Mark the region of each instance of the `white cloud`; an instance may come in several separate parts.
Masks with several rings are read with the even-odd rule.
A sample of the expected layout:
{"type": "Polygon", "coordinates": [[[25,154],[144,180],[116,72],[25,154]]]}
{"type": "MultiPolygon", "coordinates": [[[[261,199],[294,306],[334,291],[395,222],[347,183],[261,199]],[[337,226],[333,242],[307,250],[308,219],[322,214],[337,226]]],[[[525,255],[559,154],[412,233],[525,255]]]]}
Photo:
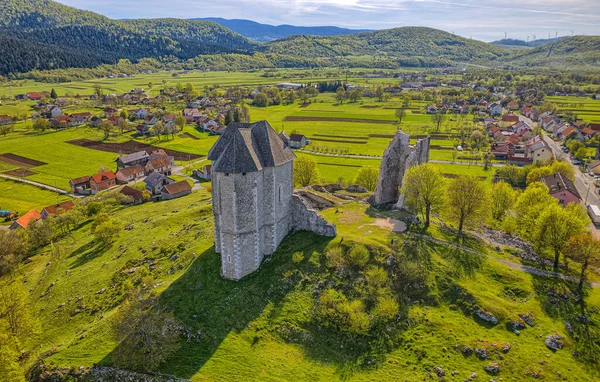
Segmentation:
{"type": "Polygon", "coordinates": [[[222,0],[218,2],[206,0],[180,0],[169,2],[162,0],[57,0],[62,3],[84,9],[88,9],[115,18],[160,17],[177,17],[184,18],[207,17],[239,18],[272,24],[317,25],[333,25],[345,27],[368,29],[379,29],[412,25],[427,26],[444,30],[451,30],[460,35],[489,41],[503,37],[506,30],[510,38],[524,38],[535,33],[540,39],[558,31],[560,35],[568,35],[573,28],[578,34],[600,34],[600,13],[599,0],[418,0],[222,0]]]}

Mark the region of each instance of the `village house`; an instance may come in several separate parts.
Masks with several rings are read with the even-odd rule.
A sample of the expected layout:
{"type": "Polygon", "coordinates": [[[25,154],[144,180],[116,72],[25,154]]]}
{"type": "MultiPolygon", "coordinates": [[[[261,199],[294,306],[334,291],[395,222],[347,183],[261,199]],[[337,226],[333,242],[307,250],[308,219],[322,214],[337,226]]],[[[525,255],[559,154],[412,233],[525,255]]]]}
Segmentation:
{"type": "Polygon", "coordinates": [[[129,197],[132,199],[132,204],[141,204],[143,201],[143,195],[142,191],[133,188],[128,186],[124,186],[120,191],[120,193],[129,197]]]}
{"type": "Polygon", "coordinates": [[[519,117],[513,113],[511,112],[505,114],[501,117],[501,121],[506,123],[510,123],[513,124],[519,122],[519,117]]]}
{"type": "Polygon", "coordinates": [[[586,139],[590,139],[596,134],[598,134],[598,132],[593,130],[588,127],[585,127],[580,130],[582,137],[586,139]]]}
{"type": "Polygon", "coordinates": [[[147,175],[153,172],[157,172],[161,173],[165,175],[171,175],[171,164],[168,157],[162,156],[149,160],[145,167],[145,171],[147,175]]]}
{"type": "Polygon", "coordinates": [[[82,116],[76,115],[74,116],[68,116],[67,121],[68,119],[69,126],[80,126],[85,124],[85,118],[82,116]]]}
{"type": "Polygon", "coordinates": [[[145,174],[143,167],[139,163],[129,167],[119,169],[119,170],[116,174],[117,184],[126,184],[139,178],[143,177],[145,174]]]}
{"type": "Polygon", "coordinates": [[[559,200],[559,205],[566,206],[570,203],[578,203],[582,200],[576,188],[572,182],[568,178],[563,175],[559,173],[554,174],[550,175],[543,178],[541,180],[549,189],[550,196],[551,195],[559,200]]]}
{"type": "Polygon", "coordinates": [[[565,125],[560,128],[553,131],[553,136],[558,139],[563,140],[567,139],[569,137],[573,137],[579,140],[581,138],[578,131],[572,126],[567,126],[565,125]]]}
{"type": "Polygon", "coordinates": [[[63,115],[63,113],[61,109],[59,107],[53,106],[47,111],[42,114],[47,118],[56,118],[63,115]]]}
{"type": "Polygon", "coordinates": [[[42,99],[42,95],[40,93],[34,92],[30,92],[26,94],[26,97],[30,100],[40,100],[42,99]]]}
{"type": "Polygon", "coordinates": [[[54,217],[61,214],[69,211],[75,207],[73,200],[69,200],[60,203],[45,207],[41,212],[41,219],[45,220],[50,217],[54,217]]]}
{"type": "Polygon", "coordinates": [[[140,124],[136,126],[136,130],[139,135],[144,136],[149,136],[153,133],[151,133],[150,125],[140,124]]]}
{"type": "Polygon", "coordinates": [[[116,186],[116,174],[110,170],[99,174],[92,175],[90,181],[90,186],[91,194],[95,194],[100,191],[106,190],[116,186]]]}
{"type": "Polygon", "coordinates": [[[144,119],[150,115],[152,111],[146,108],[140,108],[135,110],[130,110],[128,113],[130,116],[133,115],[138,119],[144,119]]]}
{"type": "Polygon", "coordinates": [[[303,134],[291,134],[290,136],[289,147],[295,149],[299,149],[303,148],[308,144],[310,143],[303,134]]]}
{"type": "Polygon", "coordinates": [[[40,212],[35,209],[32,209],[24,215],[19,218],[11,224],[10,229],[26,228],[33,223],[37,221],[41,220],[41,216],[40,212]]]}
{"type": "Polygon", "coordinates": [[[196,108],[187,108],[183,110],[182,114],[186,121],[186,123],[194,123],[200,120],[203,116],[202,112],[200,111],[196,108]]]}
{"type": "Polygon", "coordinates": [[[74,113],[70,114],[70,117],[73,118],[79,118],[83,119],[84,123],[87,123],[88,121],[92,116],[90,112],[81,112],[77,113],[74,113]]]}
{"type": "Polygon", "coordinates": [[[115,116],[119,114],[119,110],[114,108],[108,107],[107,107],[103,110],[105,118],[109,118],[115,116]]]}
{"type": "Polygon", "coordinates": [[[519,103],[515,101],[511,101],[507,104],[507,108],[512,111],[520,110],[519,109],[519,103]]]}
{"type": "Polygon", "coordinates": [[[545,162],[552,157],[552,152],[551,150],[540,136],[535,136],[537,137],[532,138],[525,143],[525,153],[534,163],[538,161],[545,162]]]}
{"type": "Polygon", "coordinates": [[[596,132],[600,132],[600,123],[589,123],[587,127],[592,130],[596,132]]]}
{"type": "Polygon", "coordinates": [[[148,175],[144,181],[146,185],[146,189],[151,195],[156,196],[161,195],[163,187],[169,184],[174,183],[174,180],[158,172],[153,172],[148,175]]]}
{"type": "Polygon", "coordinates": [[[95,116],[91,118],[90,117],[89,124],[92,127],[98,127],[102,122],[103,121],[102,118],[100,118],[96,116],[95,116]]]}
{"type": "Polygon", "coordinates": [[[189,183],[185,180],[182,181],[166,185],[162,188],[161,195],[161,199],[164,200],[174,199],[190,194],[192,190],[192,188],[189,183]]]}
{"type": "Polygon", "coordinates": [[[13,123],[12,117],[11,117],[7,115],[0,115],[0,125],[5,125],[13,123]]]}
{"type": "Polygon", "coordinates": [[[594,175],[592,176],[600,177],[600,160],[596,160],[594,161],[589,163],[587,166],[588,171],[592,173],[594,175]]]}
{"type": "Polygon", "coordinates": [[[274,86],[277,88],[282,89],[286,89],[297,90],[303,87],[305,85],[298,83],[293,83],[285,82],[283,83],[279,83],[274,86]]]}
{"type": "Polygon", "coordinates": [[[71,190],[73,193],[82,194],[89,194],[90,192],[90,176],[84,176],[79,178],[71,179],[69,183],[71,190]]]}
{"type": "Polygon", "coordinates": [[[144,123],[146,125],[152,126],[153,125],[157,124],[159,120],[158,119],[156,116],[149,116],[145,118],[144,123]]]}
{"type": "Polygon", "coordinates": [[[490,115],[493,116],[501,116],[503,112],[503,108],[499,103],[495,102],[489,105],[490,115]]]}
{"type": "Polygon", "coordinates": [[[202,117],[197,120],[198,125],[204,130],[206,131],[213,130],[219,127],[218,123],[213,119],[206,117],[202,117]]]}
{"type": "Polygon", "coordinates": [[[193,174],[195,176],[201,179],[209,181],[211,180],[212,169],[212,165],[204,165],[203,168],[199,169],[194,169],[193,174]]]}
{"type": "Polygon", "coordinates": [[[149,159],[149,155],[146,151],[142,150],[131,154],[121,156],[116,160],[118,169],[127,167],[132,166],[136,164],[145,165],[149,159]]]}
{"type": "Polygon", "coordinates": [[[174,166],[174,157],[167,154],[164,149],[157,149],[149,153],[149,160],[151,160],[155,159],[159,157],[164,157],[168,158],[169,162],[170,162],[171,166],[174,166]]]}

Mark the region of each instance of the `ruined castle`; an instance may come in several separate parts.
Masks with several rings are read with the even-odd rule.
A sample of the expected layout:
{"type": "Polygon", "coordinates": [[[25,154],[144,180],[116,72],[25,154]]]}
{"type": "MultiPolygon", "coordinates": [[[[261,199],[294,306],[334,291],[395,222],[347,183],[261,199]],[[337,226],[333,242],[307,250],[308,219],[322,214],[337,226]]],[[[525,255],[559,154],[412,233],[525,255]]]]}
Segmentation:
{"type": "Polygon", "coordinates": [[[221,271],[223,277],[237,280],[258,269],[265,256],[274,253],[281,242],[290,232],[297,230],[307,230],[326,236],[336,236],[336,225],[329,224],[314,211],[307,207],[299,197],[293,194],[294,178],[294,154],[266,121],[260,121],[252,124],[231,122],[208,153],[208,159],[212,161],[212,188],[215,246],[216,253],[221,253],[222,266],[221,271]]]}
{"type": "Polygon", "coordinates": [[[404,133],[399,129],[384,152],[382,159],[378,181],[374,195],[370,199],[371,204],[375,206],[393,204],[398,208],[403,207],[404,201],[400,193],[405,172],[412,166],[428,162],[429,161],[430,141],[429,137],[417,140],[415,146],[410,146],[410,135],[404,133]]]}

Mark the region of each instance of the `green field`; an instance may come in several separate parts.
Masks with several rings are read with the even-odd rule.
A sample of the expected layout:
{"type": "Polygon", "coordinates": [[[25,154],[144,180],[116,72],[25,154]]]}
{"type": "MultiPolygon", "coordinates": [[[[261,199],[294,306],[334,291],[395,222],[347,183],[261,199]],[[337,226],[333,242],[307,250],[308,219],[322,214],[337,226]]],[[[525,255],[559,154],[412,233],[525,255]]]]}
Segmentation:
{"type": "MultiPolygon", "coordinates": [[[[548,290],[564,291],[572,285],[515,271],[498,262],[498,258],[518,259],[473,240],[472,245],[480,254],[453,250],[451,245],[431,245],[426,257],[413,264],[430,289],[421,293],[422,302],[403,302],[400,322],[400,342],[374,364],[362,363],[365,355],[358,350],[341,346],[333,334],[315,327],[312,319],[316,293],[323,277],[337,277],[323,265],[316,266],[309,259],[344,238],[345,243],[361,242],[385,252],[389,251],[391,233],[380,225],[380,221],[395,215],[369,210],[365,204],[352,203],[322,212],[324,217],[338,225],[338,237],[332,240],[305,233],[297,233],[287,238],[270,260],[258,271],[237,282],[222,279],[219,275],[220,260],[213,247],[210,196],[201,190],[176,200],[115,209],[111,214],[134,229],[122,232],[120,238],[109,248],[100,248],[90,238],[90,223],[84,225],[23,265],[13,282],[27,283],[40,327],[39,336],[23,346],[36,348],[30,360],[47,350],[45,363],[65,367],[111,364],[111,353],[117,344],[110,328],[127,290],[142,282],[154,285],[160,301],[173,312],[178,323],[202,335],[200,340],[181,341],[179,349],[159,371],[195,381],[218,380],[352,380],[361,381],[386,380],[423,381],[440,365],[448,374],[455,370],[462,381],[474,372],[486,379],[525,380],[534,371],[549,381],[557,380],[557,373],[569,376],[570,381],[588,381],[599,375],[597,370],[571,355],[573,350],[584,350],[568,335],[563,322],[580,313],[578,309],[557,311],[547,297],[548,290]],[[450,290],[459,290],[461,295],[500,318],[501,323],[492,327],[457,308],[461,303],[450,290]],[[527,311],[535,318],[535,326],[522,330],[519,337],[504,325],[527,311]],[[544,336],[557,332],[566,338],[565,349],[553,353],[544,346],[544,336]],[[465,346],[476,348],[487,347],[492,359],[485,361],[474,356],[463,356],[460,351],[465,346]],[[482,368],[491,362],[499,362],[502,372],[496,377],[488,376],[482,368]],[[493,347],[511,343],[510,352],[502,354],[493,347]],[[305,258],[296,264],[291,259],[294,252],[302,252],[305,258]],[[122,272],[137,266],[134,273],[122,272]]],[[[600,306],[600,291],[588,290],[587,308],[594,319],[600,306]]],[[[434,236],[444,238],[448,234],[436,225],[431,229],[434,236]]],[[[402,235],[398,241],[411,237],[402,235]]]]}
{"type": "MultiPolygon", "coordinates": [[[[395,95],[385,102],[378,102],[376,98],[362,98],[359,102],[338,104],[332,93],[321,94],[308,105],[300,105],[299,100],[292,104],[264,107],[249,106],[251,121],[266,119],[276,131],[305,134],[312,142],[305,150],[310,152],[331,153],[342,148],[351,155],[380,157],[399,128],[412,135],[424,135],[435,133],[430,115],[424,114],[425,101],[412,101],[408,114],[399,125],[394,114],[402,102],[402,96],[395,95]]],[[[47,163],[29,170],[36,172],[27,179],[66,189],[70,179],[95,173],[100,167],[114,168],[114,161],[120,154],[94,150],[73,145],[66,142],[76,139],[102,140],[103,136],[97,129],[85,127],[69,128],[62,131],[35,132],[31,130],[31,121],[16,123],[14,132],[0,138],[0,154],[10,153],[47,163]]],[[[99,83],[106,92],[125,92],[137,87],[148,88],[148,82],[153,82],[152,94],[158,94],[161,88],[174,86],[176,82],[192,82],[198,90],[208,86],[242,86],[247,88],[284,81],[310,82],[338,80],[340,72],[336,70],[279,70],[264,77],[264,71],[250,72],[196,72],[172,78],[172,73],[164,72],[127,78],[94,80],[54,84],[36,83],[29,81],[20,81],[17,86],[2,85],[5,95],[35,91],[47,91],[54,87],[59,95],[92,94],[94,85],[99,83]]],[[[192,126],[188,126],[174,138],[139,138],[131,133],[110,136],[106,142],[124,142],[131,139],[185,153],[206,155],[218,137],[199,131],[192,126]]],[[[362,166],[379,166],[379,160],[332,157],[313,154],[324,182],[335,182],[341,177],[350,183],[362,166]]],[[[452,148],[459,143],[456,139],[433,138],[430,158],[434,160],[452,161],[452,148]]],[[[102,116],[104,105],[84,98],[71,99],[71,104],[62,109],[65,114],[89,110],[93,115],[102,116]]],[[[33,101],[4,100],[0,108],[0,114],[19,115],[31,115],[33,101]]],[[[350,77],[348,82],[372,86],[397,83],[393,78],[354,78],[350,77]]],[[[448,133],[466,121],[461,117],[448,115],[440,129],[440,133],[448,133]]],[[[178,113],[185,105],[182,101],[165,104],[167,113],[178,113]]],[[[449,165],[448,173],[471,172],[469,167],[462,168],[458,165],[449,165]]],[[[0,161],[0,171],[14,170],[15,166],[0,161]]],[[[29,204],[39,205],[33,194],[29,204]]],[[[138,106],[130,105],[123,109],[133,109],[138,106]]],[[[473,173],[480,172],[480,168],[474,167],[473,173]]]]}
{"type": "Polygon", "coordinates": [[[585,122],[600,123],[600,100],[595,100],[588,97],[562,96],[552,96],[545,99],[557,105],[559,109],[559,111],[572,113],[577,116],[577,118],[585,122]]]}
{"type": "Polygon", "coordinates": [[[0,209],[19,212],[22,215],[35,207],[39,212],[44,207],[69,199],[69,197],[30,185],[16,182],[0,178],[0,209]]]}

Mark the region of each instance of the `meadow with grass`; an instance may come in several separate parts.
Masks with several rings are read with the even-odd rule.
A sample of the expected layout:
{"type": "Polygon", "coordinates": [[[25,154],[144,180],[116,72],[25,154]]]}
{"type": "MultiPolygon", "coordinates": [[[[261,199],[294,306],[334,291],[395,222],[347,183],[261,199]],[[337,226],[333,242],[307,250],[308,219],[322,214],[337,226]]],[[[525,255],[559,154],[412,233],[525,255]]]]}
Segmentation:
{"type": "MultiPolygon", "coordinates": [[[[547,380],[559,380],[558,374],[574,381],[586,381],[598,375],[596,369],[572,354],[585,353],[585,345],[567,340],[564,349],[553,352],[544,347],[544,337],[555,332],[569,339],[563,320],[570,320],[580,313],[572,301],[555,302],[552,293],[570,293],[573,283],[530,275],[507,266],[502,259],[519,262],[509,248],[496,248],[470,235],[461,245],[453,244],[454,232],[436,224],[426,235],[415,231],[399,235],[391,233],[385,222],[403,217],[397,212],[377,211],[355,201],[322,212],[324,217],[338,226],[338,237],[332,240],[307,233],[296,233],[287,238],[272,257],[258,271],[236,282],[219,277],[220,260],[213,247],[210,195],[201,189],[182,199],[136,206],[105,206],[107,212],[131,229],[124,230],[108,248],[93,240],[90,223],[85,223],[62,239],[36,252],[14,277],[1,279],[3,283],[27,285],[38,325],[37,334],[22,345],[30,348],[29,361],[40,355],[48,369],[112,364],[119,343],[111,328],[119,317],[120,307],[134,288],[149,288],[161,304],[170,308],[175,318],[194,337],[180,341],[177,349],[160,368],[159,372],[196,381],[223,379],[403,380],[416,382],[436,375],[438,367],[462,380],[475,373],[481,378],[526,379],[536,375],[547,380]],[[348,335],[322,325],[316,310],[319,306],[315,296],[332,283],[350,286],[343,289],[349,297],[368,293],[345,282],[347,278],[355,278],[378,269],[395,272],[385,276],[380,292],[399,296],[399,320],[393,320],[394,334],[385,340],[365,334],[348,335]],[[351,248],[362,245],[369,249],[368,261],[339,274],[330,264],[331,248],[351,248]],[[528,314],[535,322],[517,335],[508,323],[519,319],[518,314],[528,314]],[[500,325],[490,325],[470,312],[475,307],[484,309],[500,319],[500,325]],[[488,374],[482,368],[492,363],[498,364],[501,372],[488,374]],[[486,349],[484,359],[472,351],[486,349]],[[411,288],[412,282],[422,286],[411,288]]],[[[595,316],[600,305],[599,289],[588,289],[585,308],[595,316]]]]}

